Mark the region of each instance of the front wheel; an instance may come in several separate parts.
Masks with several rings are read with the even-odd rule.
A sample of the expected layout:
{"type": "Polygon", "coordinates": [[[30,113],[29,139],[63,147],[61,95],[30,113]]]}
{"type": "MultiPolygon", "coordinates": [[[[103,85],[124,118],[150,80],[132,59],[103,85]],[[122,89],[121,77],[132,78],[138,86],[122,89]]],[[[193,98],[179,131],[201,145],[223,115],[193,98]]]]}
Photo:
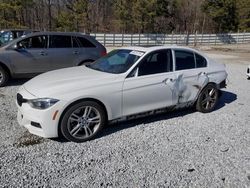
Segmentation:
{"type": "Polygon", "coordinates": [[[199,95],[198,100],[197,98],[196,108],[199,112],[206,113],[208,113],[214,110],[218,102],[219,94],[219,92],[217,88],[214,84],[208,84],[201,92],[199,95]]]}
{"type": "Polygon", "coordinates": [[[76,104],[72,106],[67,110],[62,119],[60,129],[61,127],[61,132],[64,137],[68,140],[75,142],[83,142],[91,139],[98,134],[103,127],[106,121],[105,111],[104,110],[102,106],[95,102],[89,101],[84,101],[76,104]]]}
{"type": "Polygon", "coordinates": [[[9,75],[7,71],[2,67],[0,65],[0,87],[5,86],[9,79],[9,75]]]}

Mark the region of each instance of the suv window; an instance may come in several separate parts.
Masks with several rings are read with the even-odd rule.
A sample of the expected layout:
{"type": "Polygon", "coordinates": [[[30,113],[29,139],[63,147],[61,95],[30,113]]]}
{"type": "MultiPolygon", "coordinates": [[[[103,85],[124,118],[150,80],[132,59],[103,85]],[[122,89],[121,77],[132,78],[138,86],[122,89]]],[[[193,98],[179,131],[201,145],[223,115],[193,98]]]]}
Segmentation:
{"type": "Polygon", "coordinates": [[[20,41],[17,45],[22,47],[23,48],[29,49],[30,48],[46,48],[47,46],[47,41],[48,37],[46,35],[42,35],[40,36],[36,36],[24,39],[25,40],[20,41]]]}
{"type": "Polygon", "coordinates": [[[172,54],[171,50],[162,50],[160,51],[154,52],[150,54],[140,63],[138,71],[138,76],[141,76],[155,74],[167,72],[169,72],[173,70],[172,54]]]}
{"type": "Polygon", "coordinates": [[[207,66],[207,62],[205,58],[198,54],[195,54],[196,60],[196,67],[198,68],[202,68],[207,66]]]}
{"type": "Polygon", "coordinates": [[[71,36],[54,35],[53,35],[51,36],[50,37],[50,43],[49,47],[52,48],[71,48],[72,46],[71,40],[71,36]]]}
{"type": "Polygon", "coordinates": [[[79,48],[80,46],[79,47],[79,42],[78,42],[76,37],[72,37],[72,40],[73,48],[79,48]]]}
{"type": "Polygon", "coordinates": [[[176,69],[177,71],[180,70],[191,69],[195,68],[195,62],[194,53],[186,51],[179,50],[175,50],[176,65],[176,69]]]}
{"type": "Polygon", "coordinates": [[[87,48],[95,48],[96,46],[91,42],[87,39],[83,37],[77,37],[78,41],[79,41],[80,47],[87,48]]]}

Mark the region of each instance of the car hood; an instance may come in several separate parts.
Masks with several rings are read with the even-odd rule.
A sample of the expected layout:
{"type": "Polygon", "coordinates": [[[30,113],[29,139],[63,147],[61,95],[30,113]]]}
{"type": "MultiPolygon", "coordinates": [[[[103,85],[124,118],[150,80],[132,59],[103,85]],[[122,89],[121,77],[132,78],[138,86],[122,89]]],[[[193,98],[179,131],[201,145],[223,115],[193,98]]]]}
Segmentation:
{"type": "Polygon", "coordinates": [[[67,68],[49,72],[40,75],[36,77],[25,83],[23,87],[30,93],[35,96],[40,98],[45,97],[57,97],[64,94],[74,91],[84,90],[90,88],[97,87],[100,85],[108,84],[113,81],[119,77],[118,75],[93,70],[84,66],[78,66],[80,67],[67,68]]]}

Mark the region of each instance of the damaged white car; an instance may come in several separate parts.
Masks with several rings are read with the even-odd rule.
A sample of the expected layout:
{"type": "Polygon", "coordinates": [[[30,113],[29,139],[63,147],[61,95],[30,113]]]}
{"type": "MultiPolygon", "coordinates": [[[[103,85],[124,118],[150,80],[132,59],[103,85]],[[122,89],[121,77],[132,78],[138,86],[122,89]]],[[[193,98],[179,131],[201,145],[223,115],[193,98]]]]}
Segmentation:
{"type": "Polygon", "coordinates": [[[172,110],[184,107],[195,106],[198,111],[205,113],[210,112],[214,110],[219,98],[219,93],[220,89],[225,87],[227,75],[224,65],[215,62],[199,52],[188,48],[173,46],[175,47],[131,47],[114,50],[104,57],[89,65],[52,71],[38,76],[29,81],[20,88],[17,95],[18,113],[18,122],[29,130],[30,133],[48,138],[62,136],[71,141],[78,142],[82,142],[93,138],[102,128],[106,123],[110,121],[140,116],[142,114],[153,114],[163,110],[172,110]]]}

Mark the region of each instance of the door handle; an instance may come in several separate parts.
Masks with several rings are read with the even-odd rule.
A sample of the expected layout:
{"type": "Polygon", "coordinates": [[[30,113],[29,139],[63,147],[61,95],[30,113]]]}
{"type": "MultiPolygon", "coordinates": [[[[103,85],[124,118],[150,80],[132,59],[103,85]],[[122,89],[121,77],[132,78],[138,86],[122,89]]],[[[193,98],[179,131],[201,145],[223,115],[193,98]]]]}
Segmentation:
{"type": "Polygon", "coordinates": [[[43,56],[46,56],[48,54],[46,53],[43,51],[42,50],[39,54],[43,56]]]}
{"type": "Polygon", "coordinates": [[[201,74],[205,75],[208,73],[205,72],[200,72],[199,75],[203,75],[201,74]]]}
{"type": "Polygon", "coordinates": [[[167,78],[162,81],[162,82],[166,84],[168,81],[173,82],[175,80],[172,78],[167,78]]]}
{"type": "Polygon", "coordinates": [[[73,54],[78,55],[80,53],[77,51],[73,51],[73,54]]]}

